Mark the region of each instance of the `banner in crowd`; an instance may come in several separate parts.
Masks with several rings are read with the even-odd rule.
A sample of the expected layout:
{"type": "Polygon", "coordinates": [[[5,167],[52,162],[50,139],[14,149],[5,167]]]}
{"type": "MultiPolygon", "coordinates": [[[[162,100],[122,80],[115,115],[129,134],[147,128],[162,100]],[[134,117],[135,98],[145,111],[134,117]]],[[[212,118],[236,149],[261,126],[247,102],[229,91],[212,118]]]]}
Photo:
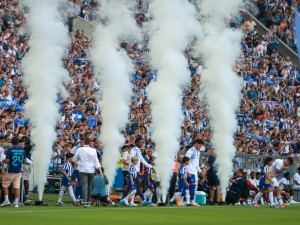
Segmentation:
{"type": "Polygon", "coordinates": [[[75,57],[74,59],[73,57],[73,62],[81,61],[85,62],[89,62],[91,60],[89,58],[85,57],[75,57]]]}
{"type": "Polygon", "coordinates": [[[279,103],[275,101],[260,101],[260,104],[265,105],[279,105],[279,103]]]}
{"type": "Polygon", "coordinates": [[[252,139],[256,139],[262,141],[267,141],[269,144],[271,141],[271,139],[265,136],[261,136],[256,134],[251,134],[253,133],[246,132],[246,137],[252,139]]]}
{"type": "Polygon", "coordinates": [[[6,107],[15,106],[16,104],[16,102],[12,100],[10,101],[0,101],[0,107],[6,107]]]}

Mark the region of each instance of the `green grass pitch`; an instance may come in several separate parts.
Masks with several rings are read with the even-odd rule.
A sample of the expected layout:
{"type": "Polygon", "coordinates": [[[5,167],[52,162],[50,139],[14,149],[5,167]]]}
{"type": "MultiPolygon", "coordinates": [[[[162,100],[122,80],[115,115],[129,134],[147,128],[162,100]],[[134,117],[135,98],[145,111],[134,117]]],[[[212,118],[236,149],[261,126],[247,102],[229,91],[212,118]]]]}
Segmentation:
{"type": "Polygon", "coordinates": [[[73,206],[68,196],[64,196],[66,206],[56,206],[55,201],[58,195],[46,195],[44,201],[50,205],[48,207],[22,206],[16,208],[6,207],[0,209],[0,217],[1,225],[80,225],[98,224],[107,225],[163,225],[167,224],[178,225],[191,225],[195,224],[212,225],[249,225],[278,225],[282,224],[291,225],[299,225],[300,205],[291,205],[283,209],[276,208],[272,208],[265,206],[258,208],[247,206],[215,206],[183,207],[171,206],[163,207],[146,207],[140,206],[135,208],[122,206],[116,207],[96,207],[84,208],[80,206],[73,206]]]}

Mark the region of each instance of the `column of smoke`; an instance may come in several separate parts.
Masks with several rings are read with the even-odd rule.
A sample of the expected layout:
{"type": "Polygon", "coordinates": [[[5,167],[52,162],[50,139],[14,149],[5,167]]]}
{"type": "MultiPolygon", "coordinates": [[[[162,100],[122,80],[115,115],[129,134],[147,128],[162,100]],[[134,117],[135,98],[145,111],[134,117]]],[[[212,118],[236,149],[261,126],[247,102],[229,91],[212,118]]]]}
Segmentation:
{"type": "Polygon", "coordinates": [[[30,30],[30,39],[29,43],[30,49],[23,62],[23,69],[25,76],[25,82],[28,86],[29,95],[30,97],[25,106],[25,110],[26,114],[34,125],[31,134],[31,138],[35,146],[35,150],[32,156],[34,163],[34,182],[38,187],[39,200],[42,199],[45,184],[52,153],[52,145],[56,137],[55,128],[58,115],[58,106],[56,102],[57,91],[61,86],[62,79],[66,76],[67,72],[63,67],[62,58],[68,43],[68,35],[67,30],[59,19],[58,8],[58,1],[46,0],[27,0],[23,3],[29,8],[29,12],[26,16],[26,20],[30,30]]]}
{"type": "Polygon", "coordinates": [[[233,144],[234,140],[233,136],[237,126],[236,117],[235,113],[239,105],[240,88],[240,80],[233,71],[233,67],[240,52],[241,31],[229,29],[225,21],[237,12],[241,0],[202,0],[201,5],[201,14],[207,17],[204,26],[204,32],[205,36],[203,42],[201,42],[200,50],[202,53],[205,66],[201,79],[204,86],[206,96],[208,101],[209,111],[211,118],[211,126],[213,130],[213,141],[217,154],[216,164],[221,185],[222,194],[224,200],[229,177],[232,168],[232,161],[236,150],[233,144]]]}
{"type": "Polygon", "coordinates": [[[152,82],[149,87],[149,97],[152,107],[152,115],[154,127],[153,138],[156,145],[156,149],[158,156],[155,167],[160,177],[163,197],[165,198],[169,185],[169,181],[172,170],[172,164],[179,149],[179,140],[181,133],[181,126],[183,121],[182,104],[182,89],[184,85],[187,85],[190,80],[190,72],[188,68],[188,62],[184,55],[184,51],[190,43],[190,37],[199,36],[201,33],[200,27],[196,18],[196,10],[188,1],[178,0],[155,0],[150,4],[149,11],[152,17],[151,26],[154,31],[150,43],[150,51],[151,63],[158,71],[157,80],[152,82]]]}
{"type": "Polygon", "coordinates": [[[94,41],[94,45],[91,53],[96,72],[101,85],[102,100],[101,104],[102,120],[103,124],[101,132],[100,139],[104,147],[104,154],[103,165],[110,184],[113,185],[118,161],[120,156],[119,149],[124,143],[124,137],[120,132],[125,126],[128,120],[129,106],[132,93],[131,88],[130,76],[134,71],[134,67],[126,53],[126,51],[120,48],[120,40],[132,40],[131,38],[138,36],[139,31],[137,27],[134,18],[123,0],[106,0],[101,2],[99,9],[99,16],[103,22],[96,26],[96,30],[93,36],[94,41]]]}

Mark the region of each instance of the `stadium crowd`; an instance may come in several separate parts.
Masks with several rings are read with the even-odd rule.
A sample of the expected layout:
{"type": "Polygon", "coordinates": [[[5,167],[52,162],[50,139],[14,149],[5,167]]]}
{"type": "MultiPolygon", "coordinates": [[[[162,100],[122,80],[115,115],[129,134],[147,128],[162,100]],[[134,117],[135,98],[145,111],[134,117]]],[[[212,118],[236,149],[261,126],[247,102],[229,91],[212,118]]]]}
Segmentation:
{"type": "Polygon", "coordinates": [[[258,6],[259,12],[257,16],[260,21],[280,38],[290,47],[296,51],[297,51],[296,46],[297,42],[295,36],[295,11],[298,12],[300,11],[300,2],[297,0],[251,0],[258,6]]]}
{"type": "MultiPolygon", "coordinates": [[[[235,69],[244,84],[241,93],[241,106],[237,116],[239,128],[235,135],[235,144],[238,154],[249,154],[300,157],[300,138],[299,133],[300,119],[300,90],[298,65],[292,63],[289,57],[284,57],[277,51],[279,26],[271,31],[259,36],[254,20],[244,21],[240,15],[230,21],[230,27],[242,27],[244,35],[242,42],[242,53],[237,62],[235,69]]],[[[64,99],[58,94],[57,102],[60,106],[60,119],[56,126],[57,137],[53,147],[53,153],[51,165],[51,170],[57,170],[66,160],[65,155],[81,143],[85,136],[91,140],[89,145],[97,150],[100,161],[103,154],[103,148],[98,138],[101,131],[101,112],[96,94],[100,87],[95,78],[93,67],[88,54],[88,49],[91,43],[82,31],[70,31],[70,46],[63,59],[65,66],[68,70],[72,81],[64,84],[70,95],[64,99]]],[[[21,65],[22,59],[28,50],[28,35],[23,14],[18,0],[0,0],[0,27],[1,31],[0,48],[0,115],[1,119],[0,130],[0,142],[5,149],[10,145],[10,141],[15,136],[23,140],[30,137],[32,126],[28,118],[24,118],[24,105],[29,97],[23,79],[21,65]]],[[[151,108],[147,96],[147,86],[156,76],[156,71],[147,62],[148,50],[147,39],[142,43],[121,43],[122,48],[126,49],[135,66],[135,73],[131,76],[133,96],[127,126],[123,132],[127,145],[135,145],[138,138],[142,138],[144,142],[140,148],[144,153],[155,150],[155,146],[151,138],[151,108]]],[[[205,99],[201,97],[201,74],[202,68],[201,59],[194,58],[188,50],[185,57],[189,60],[191,75],[191,85],[184,89],[183,104],[184,122],[182,126],[182,134],[180,142],[181,151],[187,151],[192,145],[194,140],[200,139],[205,142],[201,151],[209,152],[213,149],[212,134],[209,124],[209,115],[205,99]]],[[[95,0],[73,0],[76,14],[92,22],[97,20],[94,12],[97,4],[95,0]]],[[[142,26],[144,22],[148,20],[146,0],[141,0],[135,11],[137,23],[142,26]]]]}

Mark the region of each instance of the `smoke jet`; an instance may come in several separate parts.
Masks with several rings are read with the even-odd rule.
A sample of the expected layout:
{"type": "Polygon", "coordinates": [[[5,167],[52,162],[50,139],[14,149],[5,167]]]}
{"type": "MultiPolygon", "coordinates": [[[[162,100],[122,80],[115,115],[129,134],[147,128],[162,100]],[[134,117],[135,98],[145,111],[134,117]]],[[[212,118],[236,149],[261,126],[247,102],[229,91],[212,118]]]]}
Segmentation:
{"type": "Polygon", "coordinates": [[[187,1],[179,0],[153,0],[149,8],[149,12],[152,18],[150,27],[153,29],[152,37],[150,41],[150,51],[151,63],[158,71],[157,80],[152,82],[149,86],[149,100],[151,101],[153,122],[154,126],[153,139],[155,143],[158,156],[155,166],[161,180],[162,192],[163,200],[166,196],[172,171],[172,164],[175,160],[175,156],[179,149],[179,139],[181,135],[181,126],[183,121],[182,102],[182,88],[189,83],[191,74],[188,68],[188,62],[185,57],[184,52],[189,45],[192,37],[200,37],[201,32],[200,25],[197,20],[195,7],[187,1]]]}
{"type": "Polygon", "coordinates": [[[119,150],[124,143],[124,137],[120,132],[125,126],[128,119],[129,108],[130,100],[132,95],[130,77],[134,70],[134,66],[127,55],[125,50],[120,47],[120,42],[126,40],[130,41],[139,36],[139,31],[131,11],[127,7],[126,2],[122,0],[104,0],[99,7],[99,11],[98,15],[102,22],[97,25],[93,36],[94,42],[93,48],[91,52],[92,59],[95,66],[97,77],[101,84],[102,101],[101,102],[102,122],[103,124],[101,132],[100,139],[104,147],[103,165],[111,187],[114,181],[118,162],[120,155],[119,150]]]}
{"type": "Polygon", "coordinates": [[[29,13],[25,16],[30,30],[30,39],[29,43],[30,49],[23,61],[23,67],[25,83],[27,84],[30,97],[25,106],[25,113],[30,119],[33,125],[31,136],[31,140],[35,145],[35,149],[32,155],[34,163],[34,183],[37,184],[39,200],[41,201],[43,194],[52,153],[52,145],[56,138],[55,128],[58,116],[58,105],[56,102],[58,89],[62,89],[62,81],[68,75],[67,71],[63,68],[63,64],[62,59],[68,44],[68,33],[66,28],[60,18],[58,11],[58,7],[59,1],[43,0],[25,0],[25,5],[29,7],[29,13]]]}
{"type": "Polygon", "coordinates": [[[242,36],[241,31],[230,29],[225,20],[231,18],[233,14],[237,13],[239,5],[243,2],[240,0],[229,1],[225,0],[202,0],[200,5],[201,13],[206,19],[204,23],[204,39],[199,48],[202,54],[205,68],[201,76],[201,81],[204,87],[206,97],[208,102],[209,112],[211,119],[210,121],[213,132],[213,141],[217,156],[216,161],[217,173],[220,180],[221,189],[224,201],[229,178],[233,167],[232,163],[236,150],[234,146],[234,133],[237,128],[236,114],[235,113],[239,106],[241,83],[239,79],[233,70],[236,60],[240,53],[241,48],[240,43],[242,36]]]}

